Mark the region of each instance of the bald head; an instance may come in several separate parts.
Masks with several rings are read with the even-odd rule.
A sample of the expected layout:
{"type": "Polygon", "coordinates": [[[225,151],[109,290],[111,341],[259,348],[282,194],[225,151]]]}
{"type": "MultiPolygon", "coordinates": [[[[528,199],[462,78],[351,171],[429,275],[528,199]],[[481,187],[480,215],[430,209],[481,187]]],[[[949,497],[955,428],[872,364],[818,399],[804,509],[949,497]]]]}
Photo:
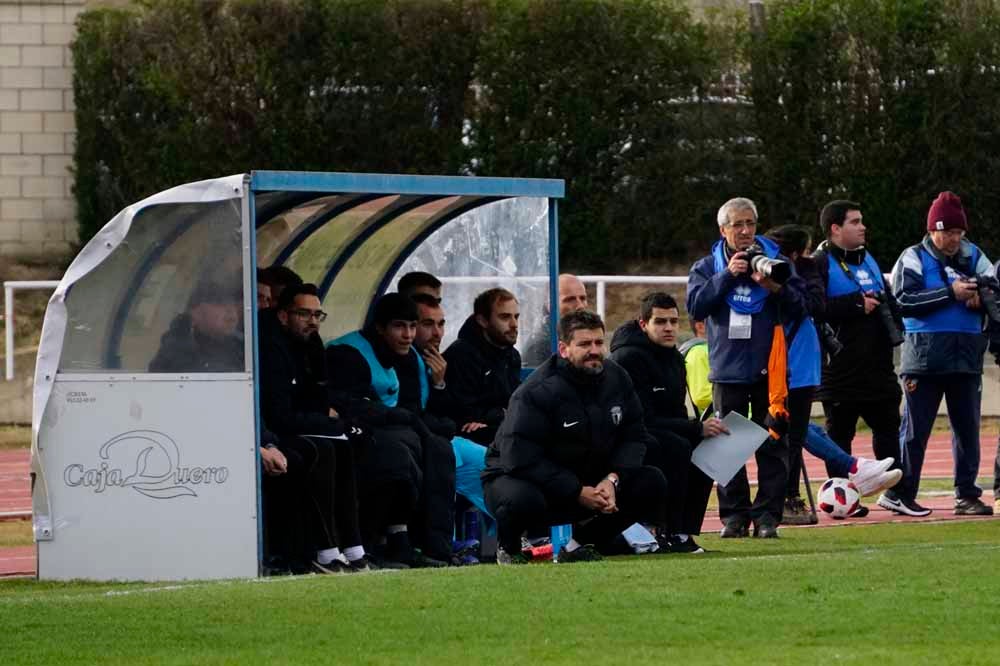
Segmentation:
{"type": "Polygon", "coordinates": [[[559,290],[559,313],[561,318],[571,312],[587,309],[589,304],[585,287],[581,280],[576,276],[572,274],[565,273],[560,275],[558,284],[559,290]]]}

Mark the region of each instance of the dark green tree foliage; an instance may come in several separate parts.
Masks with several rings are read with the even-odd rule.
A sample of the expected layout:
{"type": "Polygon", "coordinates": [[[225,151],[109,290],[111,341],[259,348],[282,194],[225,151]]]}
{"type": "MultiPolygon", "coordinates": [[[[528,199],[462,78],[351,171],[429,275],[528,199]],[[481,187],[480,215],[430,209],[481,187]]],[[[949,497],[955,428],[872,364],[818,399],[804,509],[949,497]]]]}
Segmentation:
{"type": "Polygon", "coordinates": [[[767,178],[761,184],[761,204],[773,224],[789,221],[816,224],[818,208],[827,200],[842,196],[861,201],[869,231],[869,243],[887,265],[908,245],[918,241],[925,229],[927,208],[938,191],[949,188],[962,196],[971,225],[970,236],[995,254],[1000,245],[995,220],[1000,209],[995,183],[1000,152],[1000,72],[1000,13],[995,2],[960,0],[818,0],[768,4],[767,38],[753,41],[747,53],[754,64],[753,99],[767,178]]]}
{"type": "Polygon", "coordinates": [[[697,22],[679,0],[157,0],[129,10],[101,9],[82,14],[74,47],[77,142],[75,162],[81,235],[85,240],[125,205],[175,184],[255,169],[294,169],[566,178],[569,191],[561,209],[561,246],[564,265],[600,270],[647,258],[689,258],[717,236],[714,213],[725,199],[739,194],[757,199],[764,227],[790,222],[815,224],[822,203],[843,196],[862,201],[871,245],[887,268],[900,250],[921,237],[930,200],[942,189],[954,189],[965,201],[972,233],[992,257],[1000,248],[1000,193],[994,185],[1000,156],[1000,10],[993,0],[779,0],[768,2],[765,32],[751,37],[745,12],[697,22]]]}
{"type": "Polygon", "coordinates": [[[462,138],[465,103],[475,57],[478,12],[463,2],[393,2],[385,0],[170,0],[128,10],[98,10],[82,14],[74,52],[78,139],[75,157],[81,238],[88,238],[126,204],[176,184],[254,169],[336,170],[405,173],[456,173],[465,161],[462,138]]]}

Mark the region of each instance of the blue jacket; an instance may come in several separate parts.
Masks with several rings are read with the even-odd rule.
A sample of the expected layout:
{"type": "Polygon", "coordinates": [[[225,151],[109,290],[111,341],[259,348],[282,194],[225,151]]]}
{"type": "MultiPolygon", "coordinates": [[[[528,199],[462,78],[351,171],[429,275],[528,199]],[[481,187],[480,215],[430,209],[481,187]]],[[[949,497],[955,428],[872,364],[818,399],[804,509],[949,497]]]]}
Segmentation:
{"type": "Polygon", "coordinates": [[[958,254],[947,259],[936,248],[928,235],[922,242],[904,250],[894,266],[891,278],[892,288],[904,318],[905,334],[899,373],[904,375],[941,374],[980,374],[983,369],[983,356],[988,343],[984,329],[984,314],[980,311],[971,311],[955,299],[951,284],[959,276],[994,275],[994,267],[978,247],[963,238],[958,254]]]}
{"type": "MultiPolygon", "coordinates": [[[[729,340],[730,307],[726,297],[738,287],[753,287],[756,283],[747,275],[735,277],[727,269],[717,270],[715,258],[711,253],[695,263],[690,270],[686,302],[689,316],[706,322],[710,368],[709,381],[716,383],[749,384],[766,378],[774,326],[780,321],[788,322],[800,319],[806,315],[805,298],[805,285],[801,277],[794,273],[778,293],[769,296],[760,312],[753,315],[750,339],[729,340]]],[[[755,241],[786,262],[786,257],[777,254],[776,245],[768,239],[758,236],[755,241]]]]}

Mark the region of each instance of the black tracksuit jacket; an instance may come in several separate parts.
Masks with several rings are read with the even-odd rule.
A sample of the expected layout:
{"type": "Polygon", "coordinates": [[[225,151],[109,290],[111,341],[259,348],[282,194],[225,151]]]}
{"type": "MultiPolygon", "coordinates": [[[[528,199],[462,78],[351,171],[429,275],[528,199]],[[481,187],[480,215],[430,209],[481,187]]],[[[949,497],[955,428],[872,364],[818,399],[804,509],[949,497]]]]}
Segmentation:
{"type": "Polygon", "coordinates": [[[653,442],[643,423],[641,404],[627,372],[612,360],[606,360],[602,374],[587,375],[575,369],[562,359],[553,355],[533,372],[513,394],[507,414],[493,443],[487,452],[486,468],[482,474],[484,482],[505,474],[536,484],[549,497],[569,503],[576,498],[584,485],[595,486],[608,472],[616,472],[626,484],[629,472],[641,466],[647,445],[653,442]]]}

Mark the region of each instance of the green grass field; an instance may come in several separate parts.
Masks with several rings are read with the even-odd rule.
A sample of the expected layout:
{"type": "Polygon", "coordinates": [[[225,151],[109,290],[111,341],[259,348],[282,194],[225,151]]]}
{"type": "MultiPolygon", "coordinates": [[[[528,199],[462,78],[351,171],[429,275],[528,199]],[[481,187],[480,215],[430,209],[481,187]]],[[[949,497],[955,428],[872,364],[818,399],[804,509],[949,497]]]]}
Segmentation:
{"type": "Polygon", "coordinates": [[[0,581],[0,625],[5,628],[4,663],[217,664],[276,663],[280,664],[665,663],[704,664],[995,664],[1000,643],[1000,520],[958,523],[865,526],[783,531],[781,540],[722,541],[710,535],[701,540],[714,552],[701,556],[649,556],[575,565],[536,564],[517,568],[485,566],[458,569],[184,584],[58,584],[21,580],[0,581]]]}

